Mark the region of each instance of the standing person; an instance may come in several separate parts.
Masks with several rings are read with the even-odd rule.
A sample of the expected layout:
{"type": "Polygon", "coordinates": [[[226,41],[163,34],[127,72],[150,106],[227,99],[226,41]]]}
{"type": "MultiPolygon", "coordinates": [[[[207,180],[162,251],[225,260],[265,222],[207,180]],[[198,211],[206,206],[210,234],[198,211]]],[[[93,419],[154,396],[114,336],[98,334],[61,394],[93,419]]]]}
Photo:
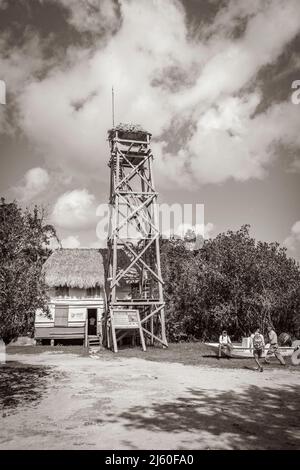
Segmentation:
{"type": "Polygon", "coordinates": [[[218,356],[220,359],[221,355],[222,351],[223,351],[229,355],[231,355],[232,345],[230,338],[227,334],[227,330],[223,330],[221,335],[219,337],[219,345],[218,356]]]}
{"type": "Polygon", "coordinates": [[[251,335],[251,343],[250,348],[253,352],[253,355],[256,363],[260,372],[263,372],[263,368],[260,363],[259,360],[262,356],[265,348],[265,343],[264,338],[260,331],[259,327],[257,327],[254,332],[255,333],[251,335]]]}
{"type": "Polygon", "coordinates": [[[270,346],[268,350],[266,355],[265,360],[266,363],[270,363],[267,356],[271,356],[273,353],[277,359],[280,363],[281,365],[286,366],[286,364],[279,350],[277,335],[274,329],[270,324],[267,329],[268,333],[269,343],[270,341],[270,346]]]}

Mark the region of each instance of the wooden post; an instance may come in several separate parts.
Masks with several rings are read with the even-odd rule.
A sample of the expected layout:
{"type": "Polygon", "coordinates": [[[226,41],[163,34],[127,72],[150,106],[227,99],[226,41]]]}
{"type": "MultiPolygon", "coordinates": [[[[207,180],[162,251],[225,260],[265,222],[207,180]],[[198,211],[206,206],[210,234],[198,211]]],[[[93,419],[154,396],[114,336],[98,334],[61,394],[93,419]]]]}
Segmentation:
{"type": "MultiPolygon", "coordinates": [[[[154,320],[153,315],[150,319],[150,331],[153,336],[154,333],[154,320]]],[[[150,343],[152,347],[154,344],[154,339],[152,335],[150,338],[150,343]]]]}
{"type": "MultiPolygon", "coordinates": [[[[114,218],[113,235],[112,233],[113,241],[113,257],[112,274],[112,278],[111,282],[112,290],[111,294],[112,296],[112,300],[113,305],[116,301],[116,279],[117,275],[118,255],[117,250],[118,248],[117,243],[118,233],[117,231],[119,219],[119,195],[114,192],[114,208],[115,212],[114,214],[114,218]]],[[[120,163],[119,154],[117,153],[116,165],[115,184],[117,186],[119,182],[120,170],[119,161],[120,163]]]]}
{"type": "MultiPolygon", "coordinates": [[[[165,347],[169,346],[168,345],[166,335],[165,327],[165,323],[164,308],[162,308],[159,315],[161,326],[161,334],[162,340],[165,344],[165,347]]],[[[159,242],[159,238],[157,238],[155,242],[157,267],[157,271],[161,277],[160,251],[159,242]]],[[[158,221],[157,200],[157,195],[154,200],[153,210],[153,214],[154,220],[155,225],[158,225],[158,221]]],[[[160,302],[163,303],[163,287],[162,282],[158,283],[159,295],[160,302]]],[[[150,160],[149,163],[151,178],[154,186],[154,181],[152,167],[152,160],[150,160]]],[[[154,337],[153,335],[152,338],[154,337]]]]}
{"type": "Polygon", "coordinates": [[[115,353],[118,352],[117,342],[116,337],[116,331],[113,323],[112,322],[111,329],[112,333],[113,349],[115,353]]]}
{"type": "Polygon", "coordinates": [[[139,330],[141,341],[142,348],[145,353],[146,349],[146,348],[144,336],[142,327],[140,321],[139,323],[139,330]]]}
{"type": "Polygon", "coordinates": [[[108,319],[106,326],[106,337],[107,343],[106,345],[109,350],[111,347],[111,342],[110,333],[111,329],[109,324],[109,320],[108,319]]]}
{"type": "Polygon", "coordinates": [[[85,332],[84,343],[86,349],[88,346],[88,319],[87,310],[86,313],[85,328],[85,332]]]}

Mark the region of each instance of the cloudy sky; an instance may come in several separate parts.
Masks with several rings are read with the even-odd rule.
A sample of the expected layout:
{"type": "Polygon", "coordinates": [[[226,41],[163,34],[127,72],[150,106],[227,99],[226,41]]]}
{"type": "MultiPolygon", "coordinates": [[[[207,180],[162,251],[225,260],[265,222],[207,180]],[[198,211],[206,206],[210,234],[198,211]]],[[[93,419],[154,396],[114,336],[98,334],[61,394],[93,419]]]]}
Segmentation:
{"type": "Polygon", "coordinates": [[[163,203],[203,203],[205,207],[205,220],[211,236],[228,229],[236,229],[245,223],[251,224],[253,235],[261,240],[276,241],[286,245],[290,254],[300,260],[300,105],[292,103],[293,81],[300,80],[300,0],[111,0],[0,0],[0,79],[5,80],[7,91],[7,105],[0,105],[0,193],[10,200],[16,198],[26,207],[37,202],[46,206],[49,218],[55,225],[65,246],[93,246],[97,243],[95,209],[99,203],[107,202],[109,186],[107,129],[111,127],[111,86],[115,89],[116,121],[139,123],[153,134],[156,185],[163,203]]]}

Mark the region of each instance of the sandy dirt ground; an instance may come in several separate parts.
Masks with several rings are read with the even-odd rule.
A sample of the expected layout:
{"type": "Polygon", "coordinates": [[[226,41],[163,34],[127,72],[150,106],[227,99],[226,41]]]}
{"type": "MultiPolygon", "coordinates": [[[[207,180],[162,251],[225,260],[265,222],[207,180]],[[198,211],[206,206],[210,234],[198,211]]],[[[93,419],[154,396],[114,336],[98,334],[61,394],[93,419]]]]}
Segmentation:
{"type": "Polygon", "coordinates": [[[29,355],[14,354],[8,356],[8,368],[25,367],[23,382],[24,391],[34,376],[35,380],[28,391],[28,400],[18,402],[18,392],[11,393],[11,401],[3,402],[0,432],[0,449],[225,449],[300,449],[300,377],[299,368],[266,370],[262,373],[252,370],[218,368],[149,361],[137,358],[104,359],[100,357],[84,357],[56,352],[45,352],[41,354],[29,355]]]}

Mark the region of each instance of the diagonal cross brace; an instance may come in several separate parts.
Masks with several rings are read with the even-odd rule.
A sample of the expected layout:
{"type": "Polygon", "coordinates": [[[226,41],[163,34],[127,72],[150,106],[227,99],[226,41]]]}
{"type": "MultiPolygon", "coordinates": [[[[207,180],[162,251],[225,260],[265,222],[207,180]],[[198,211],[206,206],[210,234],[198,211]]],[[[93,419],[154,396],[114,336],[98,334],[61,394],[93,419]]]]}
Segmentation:
{"type": "MultiPolygon", "coordinates": [[[[139,174],[137,175],[141,176],[138,171],[141,166],[143,166],[143,164],[147,162],[151,155],[151,153],[150,153],[147,155],[145,157],[138,165],[134,165],[128,160],[127,159],[121,150],[118,150],[124,158],[133,169],[133,170],[129,173],[116,185],[115,190],[116,190],[123,184],[131,179],[135,174],[139,174]]],[[[148,182],[148,186],[151,187],[149,183],[148,182]]]]}
{"type": "MultiPolygon", "coordinates": [[[[158,228],[155,226],[151,220],[151,219],[150,215],[149,218],[146,217],[143,211],[140,214],[144,221],[150,225],[154,231],[155,232],[159,232],[158,228]]],[[[131,209],[131,206],[129,201],[123,195],[119,195],[120,198],[125,202],[127,206],[131,209]]]]}
{"type": "Polygon", "coordinates": [[[148,161],[151,156],[152,158],[152,154],[150,151],[145,157],[137,166],[133,165],[126,157],[123,152],[119,149],[118,150],[118,151],[122,156],[125,160],[133,169],[132,175],[130,179],[136,174],[144,181],[151,190],[152,192],[156,192],[154,188],[146,178],[138,171],[140,166],[148,161]]]}
{"type": "Polygon", "coordinates": [[[130,264],[121,274],[117,275],[115,281],[113,281],[111,285],[111,290],[119,281],[137,262],[151,245],[153,242],[157,237],[156,235],[154,238],[150,240],[150,241],[143,249],[139,255],[137,255],[136,259],[131,262],[130,264]]]}
{"type": "Polygon", "coordinates": [[[159,338],[155,335],[143,327],[142,326],[142,330],[148,335],[155,339],[163,345],[163,346],[168,347],[167,343],[159,338]]]}
{"type": "MultiPolygon", "coordinates": [[[[161,277],[157,276],[159,275],[153,271],[147,264],[143,259],[138,259],[140,260],[136,260],[140,263],[157,279],[157,281],[164,285],[164,282],[161,277]]],[[[137,256],[137,253],[133,250],[129,244],[124,241],[123,242],[124,244],[134,256],[137,256]]],[[[153,241],[158,237],[156,236],[151,240],[153,241]]]]}
{"type": "Polygon", "coordinates": [[[117,234],[115,233],[120,232],[121,228],[128,223],[129,220],[138,212],[145,206],[149,205],[153,199],[154,197],[155,199],[156,195],[150,193],[149,197],[139,206],[124,220],[122,222],[119,226],[114,228],[112,235],[117,234]]]}
{"type": "Polygon", "coordinates": [[[151,312],[145,317],[141,320],[141,324],[145,322],[154,315],[164,308],[165,304],[164,303],[151,312]]]}

